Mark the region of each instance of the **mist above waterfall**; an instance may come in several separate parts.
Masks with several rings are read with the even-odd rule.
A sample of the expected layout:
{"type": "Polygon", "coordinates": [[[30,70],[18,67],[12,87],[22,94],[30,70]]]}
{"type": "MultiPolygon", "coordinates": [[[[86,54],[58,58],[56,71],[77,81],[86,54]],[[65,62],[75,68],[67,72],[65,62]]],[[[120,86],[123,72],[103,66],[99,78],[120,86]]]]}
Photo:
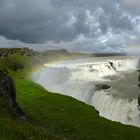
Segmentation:
{"type": "Polygon", "coordinates": [[[38,72],[33,73],[32,78],[33,80],[41,85],[49,91],[69,96],[73,97],[88,104],[94,106],[98,110],[100,115],[111,120],[120,122],[126,124],[134,125],[139,127],[140,126],[138,106],[137,102],[137,98],[139,93],[139,90],[137,86],[138,81],[137,80],[137,73],[134,71],[137,69],[138,59],[129,57],[103,57],[97,58],[99,57],[93,57],[95,58],[81,59],[63,61],[53,65],[45,64],[44,65],[41,70],[37,71],[38,72]],[[106,84],[111,86],[111,88],[107,89],[96,90],[95,86],[98,84],[106,84]],[[130,89],[126,87],[130,87],[130,89]]]}

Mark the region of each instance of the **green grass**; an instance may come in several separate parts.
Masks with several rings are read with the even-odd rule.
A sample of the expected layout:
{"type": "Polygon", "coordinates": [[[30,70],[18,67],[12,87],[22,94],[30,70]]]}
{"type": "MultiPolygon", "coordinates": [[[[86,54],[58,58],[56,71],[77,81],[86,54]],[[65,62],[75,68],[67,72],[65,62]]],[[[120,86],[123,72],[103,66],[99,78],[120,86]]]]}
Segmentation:
{"type": "Polygon", "coordinates": [[[17,93],[17,100],[19,104],[26,113],[28,117],[31,122],[23,121],[19,120],[15,118],[10,115],[8,110],[2,105],[2,101],[0,99],[0,140],[46,140],[44,139],[51,140],[68,140],[66,139],[75,140],[133,140],[139,140],[140,136],[140,129],[135,127],[123,125],[119,123],[113,122],[98,116],[98,114],[94,108],[70,97],[65,96],[53,93],[47,91],[39,85],[33,82],[29,79],[25,77],[30,66],[28,58],[23,56],[15,55],[10,58],[9,62],[13,61],[18,61],[24,65],[24,69],[19,69],[16,73],[0,61],[0,63],[3,67],[8,69],[10,75],[14,77],[16,85],[17,93]]]}
{"type": "Polygon", "coordinates": [[[26,80],[20,80],[18,81],[17,82],[17,97],[18,101],[24,110],[26,110],[27,114],[36,122],[43,126],[45,128],[53,131],[55,134],[60,135],[67,138],[68,139],[72,139],[79,140],[77,139],[91,140],[95,139],[116,140],[120,139],[119,140],[123,139],[126,140],[139,139],[140,135],[140,129],[130,126],[126,126],[119,123],[113,122],[110,121],[103,118],[99,117],[96,111],[93,107],[89,106],[70,97],[63,96],[58,94],[48,92],[38,85],[30,81],[26,80]]]}
{"type": "Polygon", "coordinates": [[[54,138],[52,139],[57,139],[57,137],[50,133],[45,129],[38,125],[34,125],[28,122],[23,122],[20,120],[15,119],[8,116],[5,116],[5,118],[1,118],[0,121],[0,127],[1,125],[0,132],[0,140],[42,140],[49,139],[54,138]]]}
{"type": "MultiPolygon", "coordinates": [[[[0,140],[29,140],[27,139],[35,140],[54,139],[61,138],[56,135],[50,131],[49,134],[47,129],[41,126],[41,125],[34,122],[34,124],[31,120],[27,121],[20,120],[11,115],[11,111],[6,104],[2,97],[0,95],[0,140]]],[[[22,56],[18,54],[14,54],[9,57],[4,58],[0,58],[0,69],[2,70],[6,70],[8,73],[14,80],[16,83],[16,80],[23,79],[26,77],[29,71],[31,63],[30,62],[30,58],[28,57],[22,56]],[[15,66],[21,64],[22,67],[17,68],[17,69],[18,70],[14,71],[15,66]]],[[[28,90],[25,91],[28,92],[28,90]]]]}
{"type": "Polygon", "coordinates": [[[14,54],[8,57],[6,57],[0,58],[0,69],[8,71],[9,75],[13,77],[12,78],[16,79],[20,79],[23,78],[28,74],[31,67],[31,63],[30,59],[32,58],[26,57],[18,54],[14,54]]]}

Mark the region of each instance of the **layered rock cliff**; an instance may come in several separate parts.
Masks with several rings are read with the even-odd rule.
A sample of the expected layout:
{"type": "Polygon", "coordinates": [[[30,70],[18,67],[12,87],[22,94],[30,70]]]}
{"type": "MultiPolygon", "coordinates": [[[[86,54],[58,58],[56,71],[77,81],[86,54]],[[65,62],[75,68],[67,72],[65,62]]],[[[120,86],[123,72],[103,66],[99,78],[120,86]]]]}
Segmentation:
{"type": "Polygon", "coordinates": [[[26,119],[25,115],[21,108],[19,106],[17,102],[16,101],[16,91],[15,84],[13,80],[10,76],[8,76],[7,72],[5,72],[1,70],[0,71],[0,97],[1,101],[0,105],[1,105],[7,109],[9,113],[11,113],[13,115],[22,119],[26,119]]]}

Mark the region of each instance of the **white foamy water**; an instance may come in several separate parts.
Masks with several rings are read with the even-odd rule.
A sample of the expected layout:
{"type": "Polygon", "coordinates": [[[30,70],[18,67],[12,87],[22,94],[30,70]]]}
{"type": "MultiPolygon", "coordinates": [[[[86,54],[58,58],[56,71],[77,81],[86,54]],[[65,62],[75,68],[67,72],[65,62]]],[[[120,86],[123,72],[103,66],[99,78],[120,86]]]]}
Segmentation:
{"type": "Polygon", "coordinates": [[[95,86],[96,84],[105,83],[109,84],[108,83],[112,82],[110,78],[106,76],[114,76],[118,77],[125,71],[129,72],[133,72],[136,68],[137,64],[137,60],[136,59],[128,58],[89,58],[89,59],[65,61],[52,65],[44,64],[44,67],[39,71],[35,73],[33,73],[32,77],[34,81],[38,83],[48,90],[52,92],[59,93],[64,95],[68,95],[95,107],[99,112],[99,115],[114,121],[116,121],[120,122],[124,124],[128,124],[140,127],[140,121],[137,100],[137,94],[133,93],[132,92],[134,98],[129,99],[129,95],[128,98],[125,92],[125,98],[121,98],[120,94],[123,94],[123,91],[119,93],[118,94],[119,90],[113,88],[105,90],[95,91],[95,86]]]}

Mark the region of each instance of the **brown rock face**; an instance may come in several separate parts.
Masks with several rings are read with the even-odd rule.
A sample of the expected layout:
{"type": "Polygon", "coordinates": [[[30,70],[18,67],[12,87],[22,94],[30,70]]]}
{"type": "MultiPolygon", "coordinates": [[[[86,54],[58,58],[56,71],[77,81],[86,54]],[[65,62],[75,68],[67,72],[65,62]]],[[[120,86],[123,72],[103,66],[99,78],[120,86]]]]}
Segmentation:
{"type": "Polygon", "coordinates": [[[11,111],[12,115],[14,115],[21,118],[25,118],[25,116],[23,112],[19,106],[16,101],[16,91],[15,84],[12,78],[7,75],[7,73],[0,70],[0,95],[3,100],[5,103],[7,108],[11,111]]]}

